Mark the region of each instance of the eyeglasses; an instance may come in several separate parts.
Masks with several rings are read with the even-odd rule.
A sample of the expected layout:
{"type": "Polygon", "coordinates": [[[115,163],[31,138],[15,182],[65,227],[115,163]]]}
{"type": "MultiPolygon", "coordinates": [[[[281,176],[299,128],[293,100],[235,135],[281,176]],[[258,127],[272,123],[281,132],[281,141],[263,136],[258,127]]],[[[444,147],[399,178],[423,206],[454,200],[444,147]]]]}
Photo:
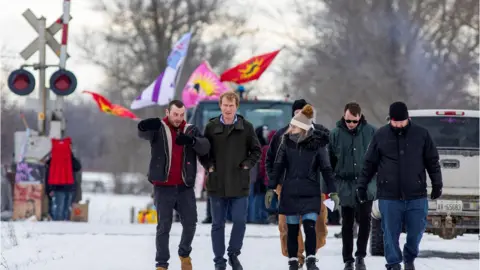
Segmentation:
{"type": "Polygon", "coordinates": [[[347,120],[346,118],[345,122],[348,123],[352,123],[356,124],[360,122],[357,120],[347,120]]]}

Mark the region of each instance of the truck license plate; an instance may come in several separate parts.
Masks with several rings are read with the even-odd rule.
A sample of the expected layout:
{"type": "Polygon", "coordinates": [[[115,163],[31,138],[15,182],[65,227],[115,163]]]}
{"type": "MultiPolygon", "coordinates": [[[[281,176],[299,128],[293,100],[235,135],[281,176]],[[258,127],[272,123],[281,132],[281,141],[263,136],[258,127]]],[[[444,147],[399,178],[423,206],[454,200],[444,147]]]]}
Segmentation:
{"type": "Polygon", "coordinates": [[[462,201],[450,200],[437,200],[437,211],[444,212],[461,212],[463,209],[463,205],[462,201]]]}

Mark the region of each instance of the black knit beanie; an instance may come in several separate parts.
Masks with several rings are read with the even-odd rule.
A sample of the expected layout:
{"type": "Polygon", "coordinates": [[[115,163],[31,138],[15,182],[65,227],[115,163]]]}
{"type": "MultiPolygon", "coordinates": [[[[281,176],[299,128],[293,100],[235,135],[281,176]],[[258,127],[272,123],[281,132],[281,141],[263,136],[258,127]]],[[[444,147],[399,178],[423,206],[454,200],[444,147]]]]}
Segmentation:
{"type": "Polygon", "coordinates": [[[297,99],[299,100],[295,100],[292,106],[292,117],[294,116],[294,112],[297,110],[299,110],[303,109],[304,106],[308,104],[305,100],[306,99],[297,99]]]}
{"type": "Polygon", "coordinates": [[[408,109],[405,103],[398,101],[399,102],[395,102],[390,105],[389,112],[390,120],[395,121],[401,121],[406,120],[409,118],[408,109]]]}

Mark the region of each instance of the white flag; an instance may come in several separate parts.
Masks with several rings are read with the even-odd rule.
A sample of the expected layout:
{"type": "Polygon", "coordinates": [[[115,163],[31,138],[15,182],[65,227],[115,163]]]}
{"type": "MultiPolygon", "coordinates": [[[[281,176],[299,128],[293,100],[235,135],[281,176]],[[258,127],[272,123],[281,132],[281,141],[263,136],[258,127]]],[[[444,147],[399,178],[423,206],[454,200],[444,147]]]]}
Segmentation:
{"type": "Polygon", "coordinates": [[[132,103],[130,109],[139,109],[154,105],[160,105],[160,106],[168,104],[174,97],[175,91],[184,61],[188,51],[188,48],[191,37],[191,33],[190,32],[183,35],[181,39],[175,44],[167,60],[167,66],[164,72],[159,75],[156,80],[149,85],[132,103]]]}

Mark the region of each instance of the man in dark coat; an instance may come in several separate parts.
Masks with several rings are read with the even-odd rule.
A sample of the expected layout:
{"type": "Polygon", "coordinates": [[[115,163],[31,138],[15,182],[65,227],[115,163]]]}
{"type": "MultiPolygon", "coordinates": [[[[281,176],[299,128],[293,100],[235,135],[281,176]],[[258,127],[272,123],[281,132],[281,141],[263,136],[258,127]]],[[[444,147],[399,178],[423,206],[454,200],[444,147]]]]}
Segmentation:
{"type": "Polygon", "coordinates": [[[154,202],[158,217],[158,222],[156,234],[156,270],[167,270],[170,256],[169,249],[169,235],[172,223],[174,209],[179,213],[183,229],[178,252],[181,262],[181,270],[192,270],[190,254],[192,249],[191,245],[196,231],[197,214],[195,194],[193,189],[197,172],[197,158],[208,154],[210,147],[208,140],[204,138],[196,127],[185,122],[186,107],[180,100],[174,100],[169,103],[164,119],[152,118],[142,120],[138,125],[138,131],[140,137],[149,141],[151,146],[151,158],[149,168],[148,179],[154,186],[154,202]]]}
{"type": "Polygon", "coordinates": [[[384,234],[385,257],[387,262],[386,269],[400,270],[403,258],[405,270],[415,270],[414,261],[418,254],[421,239],[426,227],[428,210],[426,175],[425,170],[428,172],[432,185],[431,200],[441,197],[443,184],[438,152],[427,129],[410,122],[407,107],[403,102],[394,102],[389,108],[390,123],[382,127],[375,133],[366,153],[362,173],[358,180],[357,196],[360,202],[364,203],[368,201],[367,187],[372,178],[377,174],[377,196],[379,200],[379,207],[382,219],[382,227],[384,234]],[[403,250],[403,257],[399,245],[399,237],[402,231],[402,225],[406,227],[407,234],[406,243],[403,250]]]}
{"type": "Polygon", "coordinates": [[[250,171],[261,158],[261,147],[252,124],[241,116],[236,114],[240,99],[238,95],[231,90],[222,94],[219,99],[219,103],[222,113],[219,117],[212,118],[206,126],[204,134],[211,144],[211,148],[207,164],[209,174],[206,186],[211,201],[212,225],[212,241],[214,256],[215,270],[226,270],[225,249],[225,226],[227,209],[230,210],[233,225],[228,250],[229,263],[233,270],[243,270],[242,266],[238,260],[241,250],[246,227],[246,222],[250,181],[250,171]]]}
{"type": "Polygon", "coordinates": [[[361,173],[364,156],[375,131],[374,127],[367,123],[366,119],[362,114],[359,104],[351,102],[344,107],[344,114],[330,134],[330,138],[329,151],[331,164],[336,176],[336,183],[338,195],[340,200],[342,219],[342,238],[343,246],[342,253],[345,266],[344,270],[353,270],[355,265],[355,270],[367,270],[364,261],[370,231],[371,213],[372,203],[375,198],[376,188],[376,181],[372,181],[368,186],[368,201],[363,204],[357,204],[356,192],[357,180],[361,173]],[[359,225],[357,248],[355,255],[356,259],[352,258],[354,239],[354,226],[356,220],[359,225]]]}

